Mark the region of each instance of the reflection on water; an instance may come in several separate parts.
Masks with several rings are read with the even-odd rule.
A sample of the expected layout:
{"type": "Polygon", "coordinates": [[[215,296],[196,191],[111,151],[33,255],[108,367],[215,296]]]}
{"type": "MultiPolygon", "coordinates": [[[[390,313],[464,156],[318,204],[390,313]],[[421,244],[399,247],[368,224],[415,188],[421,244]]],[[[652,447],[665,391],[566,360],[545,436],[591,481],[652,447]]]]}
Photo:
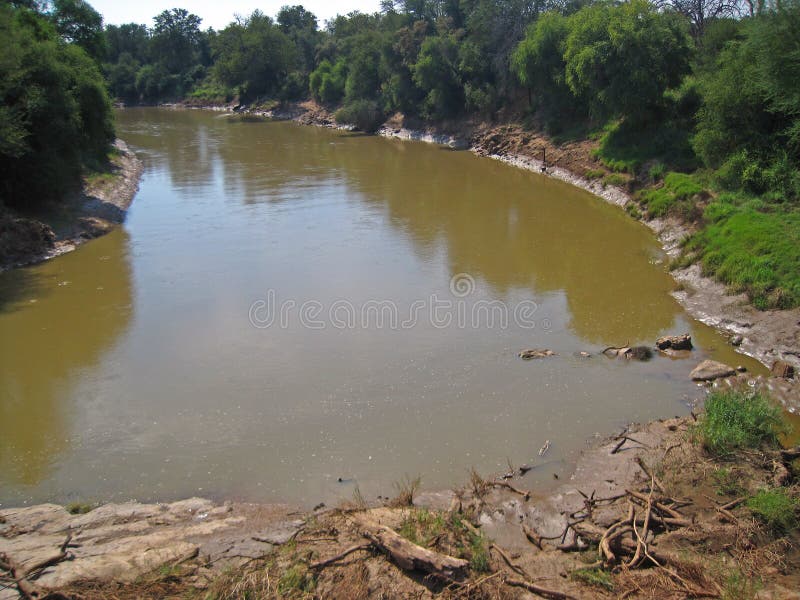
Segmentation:
{"type": "Polygon", "coordinates": [[[630,342],[651,344],[658,335],[691,331],[699,346],[695,359],[711,356],[760,370],[754,362],[739,356],[713,331],[688,319],[668,294],[671,284],[659,249],[649,232],[617,209],[567,185],[462,152],[283,123],[245,123],[205,112],[135,109],[119,113],[119,133],[145,161],[145,175],[124,229],[46,264],[0,276],[0,502],[87,499],[169,499],[193,494],[309,502],[350,496],[356,481],[367,496],[392,493],[391,483],[406,473],[421,473],[428,488],[462,483],[470,466],[486,471],[533,460],[544,439],[552,440],[551,463],[536,473],[550,480],[595,432],[608,433],[624,422],[680,413],[697,390],[687,377],[695,362],[659,358],[647,364],[575,357],[574,352],[630,342]],[[344,301],[353,308],[388,300],[405,316],[416,302],[453,298],[451,277],[467,273],[476,284],[463,303],[502,301],[506,307],[535,303],[533,329],[512,321],[506,326],[442,327],[423,314],[413,327],[333,326],[326,310],[344,301]],[[261,329],[251,324],[251,307],[272,293],[290,318],[261,329]],[[322,328],[303,326],[298,308],[309,300],[322,306],[322,328]],[[528,363],[516,358],[518,349],[550,347],[560,356],[528,363]]]}
{"type": "Polygon", "coordinates": [[[71,416],[74,408],[71,404],[72,391],[86,370],[92,369],[129,325],[131,314],[131,284],[125,231],[115,231],[101,241],[89,245],[78,255],[70,255],[38,266],[9,272],[0,276],[0,449],[0,487],[15,485],[34,486],[51,476],[53,465],[63,453],[69,452],[73,434],[71,416]]]}

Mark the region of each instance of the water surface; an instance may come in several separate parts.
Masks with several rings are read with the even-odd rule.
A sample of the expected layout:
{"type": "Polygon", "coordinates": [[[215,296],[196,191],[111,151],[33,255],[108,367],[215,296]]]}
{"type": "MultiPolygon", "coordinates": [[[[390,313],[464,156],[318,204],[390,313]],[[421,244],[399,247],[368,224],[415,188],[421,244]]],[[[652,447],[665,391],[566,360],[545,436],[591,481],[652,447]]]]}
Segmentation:
{"type": "Polygon", "coordinates": [[[124,227],[48,263],[0,275],[0,502],[7,505],[50,500],[166,500],[190,495],[313,503],[351,496],[356,484],[367,498],[393,493],[392,483],[406,474],[421,474],[426,488],[464,483],[470,466],[486,472],[503,470],[507,462],[543,464],[525,483],[569,472],[569,462],[594,434],[609,434],[629,421],[682,414],[697,391],[687,375],[699,359],[710,357],[760,370],[755,361],[736,355],[714,331],[690,319],[668,293],[672,286],[661,250],[649,231],[617,209],[569,185],[465,152],[283,123],[246,123],[210,112],[131,109],[118,113],[118,132],[146,163],[141,186],[124,227]],[[647,364],[575,356],[576,352],[629,343],[651,345],[659,335],[691,331],[698,348],[691,360],[655,359],[647,364]],[[528,363],[515,357],[520,348],[552,348],[559,356],[528,363]],[[545,460],[535,455],[546,439],[553,445],[545,460]]]}

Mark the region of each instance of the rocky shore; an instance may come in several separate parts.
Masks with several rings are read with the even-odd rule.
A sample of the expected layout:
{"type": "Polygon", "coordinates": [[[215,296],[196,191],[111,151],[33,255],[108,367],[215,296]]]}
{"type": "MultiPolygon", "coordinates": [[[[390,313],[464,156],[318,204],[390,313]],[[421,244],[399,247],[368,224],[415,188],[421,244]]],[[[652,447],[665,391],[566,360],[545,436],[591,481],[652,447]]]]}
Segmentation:
{"type": "Polygon", "coordinates": [[[71,251],[87,241],[106,234],[123,221],[127,211],[134,198],[142,171],[142,163],[121,139],[114,142],[115,152],[111,160],[109,171],[97,177],[85,180],[80,190],[67,197],[58,205],[35,215],[22,216],[9,213],[0,214],[0,272],[7,269],[37,263],[71,251]]]}

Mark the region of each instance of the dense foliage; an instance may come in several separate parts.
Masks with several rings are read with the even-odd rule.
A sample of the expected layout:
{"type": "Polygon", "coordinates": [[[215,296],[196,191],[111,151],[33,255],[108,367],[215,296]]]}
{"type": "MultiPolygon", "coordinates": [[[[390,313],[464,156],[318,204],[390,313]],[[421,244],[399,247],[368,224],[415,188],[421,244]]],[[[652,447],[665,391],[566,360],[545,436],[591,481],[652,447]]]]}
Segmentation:
{"type": "Polygon", "coordinates": [[[0,56],[0,179],[0,203],[25,208],[59,197],[75,183],[85,164],[101,164],[105,159],[114,136],[110,104],[103,79],[97,64],[87,51],[99,52],[102,47],[94,33],[102,30],[93,12],[76,0],[70,2],[56,2],[54,11],[45,14],[28,7],[0,4],[0,39],[4,39],[4,49],[0,56]],[[79,23],[72,18],[88,20],[79,23]]]}

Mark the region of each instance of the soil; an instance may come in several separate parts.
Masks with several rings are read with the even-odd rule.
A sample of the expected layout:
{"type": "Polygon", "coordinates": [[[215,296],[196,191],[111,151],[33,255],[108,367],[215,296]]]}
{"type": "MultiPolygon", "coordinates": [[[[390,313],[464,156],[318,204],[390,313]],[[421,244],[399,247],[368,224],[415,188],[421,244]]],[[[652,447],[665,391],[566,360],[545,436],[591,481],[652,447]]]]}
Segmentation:
{"type": "Polygon", "coordinates": [[[0,272],[6,269],[37,263],[73,250],[86,241],[106,234],[123,221],[138,188],[138,183],[142,170],[142,164],[122,140],[116,140],[114,145],[116,152],[112,158],[108,170],[99,177],[84,180],[80,190],[63,199],[57,206],[49,207],[34,215],[22,215],[0,210],[0,272]]]}

